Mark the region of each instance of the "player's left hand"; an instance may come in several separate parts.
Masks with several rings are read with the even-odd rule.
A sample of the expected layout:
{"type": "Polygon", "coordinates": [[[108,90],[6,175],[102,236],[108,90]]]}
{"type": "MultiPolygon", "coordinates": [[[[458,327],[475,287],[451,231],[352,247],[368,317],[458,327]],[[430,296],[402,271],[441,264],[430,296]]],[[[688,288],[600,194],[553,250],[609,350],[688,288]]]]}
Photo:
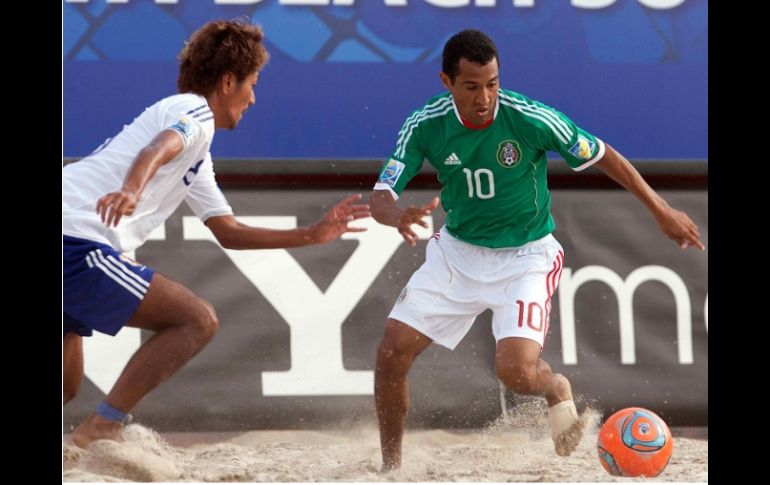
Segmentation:
{"type": "Polygon", "coordinates": [[[362,198],[362,194],[355,194],[344,199],[333,207],[320,221],[311,228],[313,241],[317,243],[325,243],[336,239],[346,232],[361,232],[366,231],[366,228],[360,227],[351,227],[347,225],[355,220],[371,216],[370,208],[368,204],[353,204],[362,198]]]}
{"type": "Polygon", "coordinates": [[[112,226],[116,227],[124,215],[131,216],[134,212],[138,202],[138,197],[134,192],[124,190],[107,194],[98,199],[96,206],[96,212],[100,215],[102,223],[108,227],[112,226]]]}
{"type": "Polygon", "coordinates": [[[705,251],[705,246],[700,240],[700,235],[697,226],[686,213],[672,208],[669,208],[662,216],[658,218],[658,223],[661,230],[665,235],[677,242],[682,250],[692,246],[705,251]]]}

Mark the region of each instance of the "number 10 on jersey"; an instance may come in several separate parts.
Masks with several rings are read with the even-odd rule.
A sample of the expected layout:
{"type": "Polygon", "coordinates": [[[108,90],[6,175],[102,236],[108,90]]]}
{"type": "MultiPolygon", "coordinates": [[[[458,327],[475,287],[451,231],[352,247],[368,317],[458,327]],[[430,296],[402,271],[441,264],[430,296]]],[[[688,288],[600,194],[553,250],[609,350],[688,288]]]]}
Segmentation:
{"type": "Polygon", "coordinates": [[[491,170],[484,168],[478,169],[474,172],[467,168],[462,168],[466,176],[468,187],[468,197],[471,198],[477,197],[480,199],[492,199],[495,195],[494,178],[493,173],[491,170]]]}

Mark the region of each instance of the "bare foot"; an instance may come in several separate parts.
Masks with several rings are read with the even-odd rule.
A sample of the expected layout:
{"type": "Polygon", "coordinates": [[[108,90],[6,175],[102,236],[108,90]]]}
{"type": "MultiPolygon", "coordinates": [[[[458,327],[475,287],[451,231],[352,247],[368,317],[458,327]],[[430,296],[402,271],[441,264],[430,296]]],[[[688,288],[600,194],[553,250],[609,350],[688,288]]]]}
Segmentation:
{"type": "Polygon", "coordinates": [[[399,469],[400,467],[400,463],[383,463],[383,464],[380,470],[381,473],[387,473],[395,471],[399,469]]]}
{"type": "Polygon", "coordinates": [[[119,442],[123,442],[122,431],[124,424],[107,420],[93,413],[75,429],[72,438],[73,443],[79,447],[84,449],[92,442],[101,439],[105,439],[119,442]]]}
{"type": "Polygon", "coordinates": [[[579,417],[574,403],[570,384],[566,377],[561,374],[554,374],[549,387],[546,392],[546,396],[549,406],[549,421],[551,428],[551,435],[554,442],[554,448],[557,455],[564,457],[569,456],[577,447],[581,439],[587,423],[587,413],[579,417]]]}
{"type": "Polygon", "coordinates": [[[564,457],[569,456],[577,447],[583,435],[584,430],[586,426],[588,418],[587,413],[585,413],[577,419],[570,427],[553,438],[554,442],[554,448],[557,455],[564,457]]]}

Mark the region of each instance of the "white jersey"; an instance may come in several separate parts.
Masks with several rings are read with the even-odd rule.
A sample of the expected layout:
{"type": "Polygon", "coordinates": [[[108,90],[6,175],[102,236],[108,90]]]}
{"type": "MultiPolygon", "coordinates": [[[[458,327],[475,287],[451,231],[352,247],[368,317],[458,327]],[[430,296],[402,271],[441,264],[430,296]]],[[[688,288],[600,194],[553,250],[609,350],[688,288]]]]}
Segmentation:
{"type": "Polygon", "coordinates": [[[168,97],[152,105],[116,136],[108,140],[90,155],[80,161],[63,167],[62,194],[63,207],[62,230],[64,235],[105,243],[122,252],[134,250],[145,242],[151,231],[160,225],[174,212],[184,199],[199,218],[204,221],[210,217],[233,214],[232,210],[216,183],[209,149],[214,135],[214,123],[213,114],[204,97],[193,94],[180,94],[168,97]],[[96,200],[109,193],[119,191],[137,155],[160,131],[169,129],[180,135],[184,144],[182,152],[160,168],[144,188],[133,215],[123,217],[117,227],[107,227],[96,212],[96,200]]]}

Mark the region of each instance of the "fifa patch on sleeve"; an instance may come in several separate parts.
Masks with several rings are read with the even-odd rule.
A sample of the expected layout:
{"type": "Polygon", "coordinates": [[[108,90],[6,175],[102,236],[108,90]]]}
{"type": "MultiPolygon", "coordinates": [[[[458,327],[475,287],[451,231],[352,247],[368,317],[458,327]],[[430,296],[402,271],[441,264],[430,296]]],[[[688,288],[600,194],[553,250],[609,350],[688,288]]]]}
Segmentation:
{"type": "Polygon", "coordinates": [[[383,183],[389,185],[392,189],[396,184],[405,167],[405,164],[394,159],[390,159],[387,164],[383,171],[382,171],[378,180],[378,183],[383,183]]]}
{"type": "Polygon", "coordinates": [[[596,145],[595,143],[579,134],[578,139],[576,143],[568,151],[574,156],[581,159],[586,160],[590,159],[596,145]]]}
{"type": "Polygon", "coordinates": [[[186,145],[191,140],[195,133],[195,128],[190,120],[183,116],[177,122],[169,127],[182,135],[186,145]]]}

